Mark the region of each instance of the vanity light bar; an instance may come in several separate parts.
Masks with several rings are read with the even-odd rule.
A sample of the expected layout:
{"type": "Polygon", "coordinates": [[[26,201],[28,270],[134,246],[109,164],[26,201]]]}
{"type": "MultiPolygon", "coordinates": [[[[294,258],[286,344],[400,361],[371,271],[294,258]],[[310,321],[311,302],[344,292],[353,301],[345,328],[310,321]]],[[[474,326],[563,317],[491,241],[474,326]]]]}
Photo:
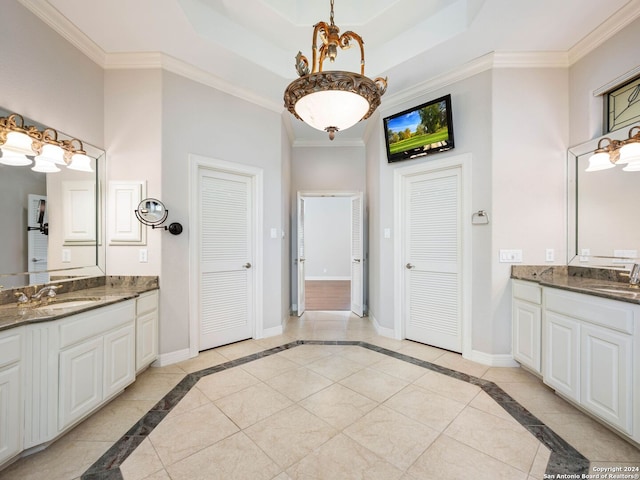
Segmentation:
{"type": "Polygon", "coordinates": [[[597,148],[589,159],[589,164],[585,172],[591,172],[612,168],[619,164],[625,166],[622,171],[640,171],[640,126],[636,125],[630,129],[626,140],[613,140],[607,137],[602,138],[598,143],[597,148]],[[633,130],[638,130],[635,134],[633,130]]]}
{"type": "Polygon", "coordinates": [[[71,169],[89,172],[94,172],[90,165],[91,157],[87,156],[81,141],[75,138],[68,140],[58,140],[58,133],[55,129],[47,128],[40,130],[34,126],[25,126],[24,119],[21,115],[14,113],[6,117],[0,117],[0,150],[3,154],[0,158],[0,163],[11,166],[22,166],[31,165],[32,161],[29,157],[35,157],[35,164],[31,169],[38,172],[51,173],[61,171],[56,165],[64,165],[71,169]]]}

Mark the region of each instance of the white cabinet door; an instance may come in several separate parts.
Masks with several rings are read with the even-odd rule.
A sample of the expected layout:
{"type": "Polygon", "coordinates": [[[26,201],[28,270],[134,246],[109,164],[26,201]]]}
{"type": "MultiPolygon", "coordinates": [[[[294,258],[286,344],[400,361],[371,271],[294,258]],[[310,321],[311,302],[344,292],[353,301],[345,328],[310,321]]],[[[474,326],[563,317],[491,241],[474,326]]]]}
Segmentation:
{"type": "Polygon", "coordinates": [[[592,325],[585,324],[581,328],[581,356],[582,360],[581,379],[581,402],[587,409],[628,433],[632,435],[633,425],[632,408],[633,404],[632,391],[633,380],[632,375],[632,345],[631,336],[622,333],[592,325]]]}
{"type": "Polygon", "coordinates": [[[541,357],[540,353],[541,345],[541,307],[537,305],[517,299],[513,299],[513,356],[515,360],[528,367],[536,372],[541,373],[541,357]]]}
{"type": "Polygon", "coordinates": [[[21,381],[20,366],[21,365],[17,364],[0,370],[0,464],[14,456],[20,452],[22,448],[22,408],[20,390],[21,381]]]}
{"type": "Polygon", "coordinates": [[[158,350],[158,321],[159,317],[158,308],[158,290],[145,293],[136,300],[136,372],[140,371],[151,364],[157,358],[158,350]]]}
{"type": "Polygon", "coordinates": [[[134,356],[135,348],[134,344],[135,332],[134,325],[130,324],[104,336],[104,383],[103,398],[106,399],[121,391],[135,379],[135,360],[134,356]]]}
{"type": "Polygon", "coordinates": [[[158,344],[157,334],[158,326],[158,318],[157,311],[153,311],[141,315],[137,318],[136,329],[136,372],[151,364],[157,358],[158,344]]]}
{"type": "Polygon", "coordinates": [[[62,430],[84,416],[87,413],[100,404],[103,398],[103,363],[104,359],[103,346],[103,337],[101,336],[67,349],[60,353],[59,425],[59,429],[62,430]]]}
{"type": "Polygon", "coordinates": [[[580,402],[580,382],[579,375],[580,347],[579,343],[580,335],[580,326],[577,321],[554,312],[546,311],[545,316],[546,331],[545,346],[544,382],[560,393],[576,401],[580,402]]]}

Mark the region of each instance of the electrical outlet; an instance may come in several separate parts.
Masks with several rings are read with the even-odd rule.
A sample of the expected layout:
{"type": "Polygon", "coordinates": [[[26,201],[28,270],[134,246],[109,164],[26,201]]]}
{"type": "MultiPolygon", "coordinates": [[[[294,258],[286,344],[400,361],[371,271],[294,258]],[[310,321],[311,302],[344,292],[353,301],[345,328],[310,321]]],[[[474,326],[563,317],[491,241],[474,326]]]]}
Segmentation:
{"type": "Polygon", "coordinates": [[[71,253],[70,249],[62,249],[62,262],[65,263],[70,263],[71,261],[71,253]]]}
{"type": "Polygon", "coordinates": [[[555,259],[555,253],[553,248],[547,248],[545,254],[545,258],[547,262],[553,262],[555,259]]]}
{"type": "Polygon", "coordinates": [[[139,249],[139,262],[142,263],[147,263],[148,261],[148,253],[147,249],[143,248],[144,249],[139,249]]]}
{"type": "Polygon", "coordinates": [[[590,249],[586,248],[583,248],[582,250],[581,248],[579,260],[581,262],[588,262],[589,260],[590,253],[590,249]]]}

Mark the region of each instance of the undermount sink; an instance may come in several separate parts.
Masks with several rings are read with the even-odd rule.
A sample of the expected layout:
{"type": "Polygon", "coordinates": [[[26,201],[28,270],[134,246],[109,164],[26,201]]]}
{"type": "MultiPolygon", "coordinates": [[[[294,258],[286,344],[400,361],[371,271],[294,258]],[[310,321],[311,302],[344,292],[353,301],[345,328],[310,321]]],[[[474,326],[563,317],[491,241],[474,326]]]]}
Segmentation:
{"type": "Polygon", "coordinates": [[[79,307],[91,304],[101,299],[96,297],[88,297],[80,299],[58,300],[54,300],[53,302],[44,304],[34,308],[38,310],[54,310],[72,308],[79,307]]]}

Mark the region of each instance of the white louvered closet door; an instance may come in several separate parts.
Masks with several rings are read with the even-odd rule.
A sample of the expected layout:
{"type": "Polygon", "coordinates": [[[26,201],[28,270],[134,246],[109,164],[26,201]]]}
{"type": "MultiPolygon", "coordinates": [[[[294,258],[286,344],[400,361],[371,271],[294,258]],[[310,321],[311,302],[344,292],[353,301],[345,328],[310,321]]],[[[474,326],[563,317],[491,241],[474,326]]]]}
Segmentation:
{"type": "Polygon", "coordinates": [[[364,311],[364,294],[363,273],[364,269],[363,236],[363,210],[362,193],[351,198],[351,311],[362,318],[364,311]]]}
{"type": "Polygon", "coordinates": [[[462,351],[461,244],[461,172],[459,167],[408,177],[405,192],[406,219],[405,230],[405,250],[406,254],[405,275],[405,328],[406,338],[457,352],[462,351]]]}
{"type": "Polygon", "coordinates": [[[199,178],[200,206],[200,305],[200,351],[252,337],[254,326],[254,281],[252,233],[254,209],[252,195],[252,177],[211,170],[202,169],[199,178]]]}

